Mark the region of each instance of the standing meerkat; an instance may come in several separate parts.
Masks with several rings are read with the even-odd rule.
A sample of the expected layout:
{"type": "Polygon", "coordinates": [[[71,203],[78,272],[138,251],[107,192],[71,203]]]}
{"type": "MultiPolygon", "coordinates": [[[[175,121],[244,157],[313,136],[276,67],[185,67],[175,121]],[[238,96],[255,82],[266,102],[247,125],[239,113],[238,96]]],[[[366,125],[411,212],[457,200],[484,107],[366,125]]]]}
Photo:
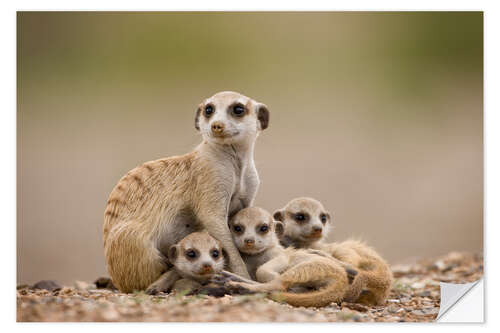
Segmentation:
{"type": "Polygon", "coordinates": [[[318,249],[331,255],[335,258],[351,265],[359,271],[346,297],[346,301],[363,303],[370,305],[379,305],[384,304],[390,291],[393,279],[389,265],[375,250],[361,241],[349,240],[342,242],[326,243],[324,240],[331,225],[331,217],[320,202],[311,198],[297,198],[292,200],[283,208],[273,214],[274,219],[282,222],[285,230],[280,238],[281,243],[286,247],[318,249]]]}
{"type": "MultiPolygon", "coordinates": [[[[341,302],[349,288],[349,280],[347,271],[337,260],[319,251],[309,250],[285,249],[280,245],[276,234],[280,234],[283,230],[282,223],[274,221],[269,212],[257,207],[251,207],[239,211],[230,221],[230,228],[236,245],[240,251],[249,271],[251,276],[259,282],[240,280],[236,277],[226,284],[231,288],[240,288],[253,292],[271,292],[271,298],[282,300],[294,306],[317,307],[325,306],[333,302],[341,302]],[[292,292],[297,290],[305,291],[300,293],[292,292]]],[[[357,272],[351,270],[351,275],[357,272]]]]}
{"type": "Polygon", "coordinates": [[[169,280],[170,268],[166,257],[169,248],[190,233],[204,230],[220,242],[228,254],[229,270],[245,277],[249,277],[245,264],[233,242],[227,223],[229,216],[252,204],[259,185],[259,180],[253,159],[255,142],[260,132],[268,127],[269,111],[265,105],[236,92],[220,92],[198,104],[195,117],[195,128],[202,133],[203,142],[189,154],[147,162],[131,171],[121,178],[109,196],[104,216],[104,247],[107,266],[113,282],[123,293],[135,290],[164,291],[164,283],[169,280]]]}

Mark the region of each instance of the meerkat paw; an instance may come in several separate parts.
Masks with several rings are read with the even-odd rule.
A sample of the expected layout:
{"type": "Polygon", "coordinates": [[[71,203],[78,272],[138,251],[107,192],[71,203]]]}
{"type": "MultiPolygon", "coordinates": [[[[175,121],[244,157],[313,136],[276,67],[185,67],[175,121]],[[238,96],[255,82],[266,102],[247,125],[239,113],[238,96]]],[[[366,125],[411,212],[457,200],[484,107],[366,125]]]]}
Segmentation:
{"type": "Polygon", "coordinates": [[[170,286],[165,286],[164,284],[160,283],[152,283],[145,291],[145,293],[149,295],[156,295],[160,293],[167,293],[171,290],[170,286]]]}
{"type": "Polygon", "coordinates": [[[249,284],[244,282],[228,281],[225,285],[225,286],[231,293],[240,294],[251,294],[256,292],[253,287],[255,287],[251,284],[249,284]]]}

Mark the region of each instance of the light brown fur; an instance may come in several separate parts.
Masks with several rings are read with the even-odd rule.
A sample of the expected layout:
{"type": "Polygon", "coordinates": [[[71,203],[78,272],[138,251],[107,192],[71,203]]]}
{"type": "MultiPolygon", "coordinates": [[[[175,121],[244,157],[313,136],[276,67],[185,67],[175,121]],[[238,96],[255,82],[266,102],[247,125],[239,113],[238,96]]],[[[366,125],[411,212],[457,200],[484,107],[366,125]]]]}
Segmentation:
{"type": "Polygon", "coordinates": [[[150,294],[155,294],[159,291],[167,291],[171,289],[184,292],[192,292],[201,288],[203,284],[207,284],[215,274],[221,273],[225,265],[224,254],[225,252],[218,241],[213,238],[206,232],[195,232],[186,236],[177,244],[171,246],[168,252],[168,258],[174,269],[165,274],[148,288],[150,294]],[[195,255],[191,258],[189,255],[195,255]]]}
{"type": "Polygon", "coordinates": [[[315,307],[325,306],[333,302],[340,302],[348,290],[349,283],[347,273],[343,266],[338,264],[337,260],[319,251],[309,250],[284,249],[279,243],[276,233],[280,233],[282,229],[281,223],[276,223],[268,212],[260,208],[252,207],[241,210],[229,221],[234,240],[246,263],[249,272],[259,283],[245,281],[241,282],[229,282],[230,286],[243,288],[253,292],[269,292],[272,299],[284,301],[289,304],[296,306],[315,307]],[[302,293],[289,292],[296,289],[309,290],[302,293]],[[312,288],[316,291],[308,291],[312,288]]]}
{"type": "Polygon", "coordinates": [[[198,106],[195,119],[195,126],[203,135],[203,142],[192,152],[182,156],[176,156],[148,162],[132,170],[122,177],[110,194],[104,214],[104,247],[108,270],[115,285],[123,292],[146,289],[170,270],[167,255],[168,249],[190,233],[205,230],[222,244],[228,253],[229,269],[248,278],[248,273],[239,253],[233,243],[227,224],[228,217],[252,203],[259,185],[259,180],[253,159],[254,144],[259,132],[267,127],[269,116],[266,106],[238,93],[230,92],[221,92],[207,99],[198,106]],[[243,117],[235,116],[231,107],[234,103],[244,104],[248,108],[243,117]],[[213,110],[213,114],[206,115],[208,104],[213,110]]]}
{"type": "Polygon", "coordinates": [[[298,198],[289,202],[283,209],[276,211],[273,215],[275,219],[283,222],[285,230],[281,239],[283,245],[298,248],[308,248],[321,250],[344,262],[348,263],[359,271],[345,297],[345,301],[356,302],[371,305],[381,305],[385,303],[391,288],[393,279],[391,270],[386,261],[372,248],[360,241],[350,240],[338,243],[327,243],[323,240],[326,235],[326,231],[316,232],[313,236],[311,233],[310,224],[323,225],[323,230],[328,230],[330,222],[330,213],[325,223],[318,222],[322,213],[326,212],[320,202],[311,198],[298,198]],[[309,221],[305,222],[296,220],[296,214],[308,213],[309,221]]]}

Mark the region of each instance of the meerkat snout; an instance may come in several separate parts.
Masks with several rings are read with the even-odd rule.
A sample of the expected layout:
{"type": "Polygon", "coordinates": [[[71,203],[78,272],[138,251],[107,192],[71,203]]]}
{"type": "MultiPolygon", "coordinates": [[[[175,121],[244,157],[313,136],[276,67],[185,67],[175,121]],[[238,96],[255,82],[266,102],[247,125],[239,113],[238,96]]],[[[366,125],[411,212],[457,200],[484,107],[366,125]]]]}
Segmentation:
{"type": "Polygon", "coordinates": [[[216,121],[217,122],[213,122],[211,126],[212,133],[216,136],[218,136],[224,133],[224,129],[225,129],[224,123],[216,121]]]}
{"type": "Polygon", "coordinates": [[[254,244],[255,242],[256,241],[252,238],[250,238],[252,239],[248,238],[244,240],[245,244],[250,245],[254,244]]]}
{"type": "Polygon", "coordinates": [[[206,262],[202,264],[202,268],[200,272],[198,273],[202,275],[207,274],[213,273],[213,267],[211,263],[206,262]]]}
{"type": "Polygon", "coordinates": [[[322,226],[314,226],[312,227],[313,235],[317,235],[321,236],[322,232],[322,228],[323,230],[322,226]]]}

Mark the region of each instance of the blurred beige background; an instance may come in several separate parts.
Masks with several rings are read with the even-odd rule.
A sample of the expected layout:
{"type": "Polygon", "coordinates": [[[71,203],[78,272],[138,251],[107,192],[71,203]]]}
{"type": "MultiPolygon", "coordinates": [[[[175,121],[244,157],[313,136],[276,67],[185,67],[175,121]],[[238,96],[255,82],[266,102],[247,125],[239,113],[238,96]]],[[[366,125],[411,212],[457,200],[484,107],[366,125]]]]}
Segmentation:
{"type": "Polygon", "coordinates": [[[255,203],[271,211],[297,196],[311,196],[321,200],[334,215],[335,228],[331,239],[340,240],[353,235],[364,238],[393,263],[412,257],[441,255],[453,250],[483,251],[483,13],[173,13],[19,13],[17,21],[18,161],[17,282],[32,283],[42,279],[55,279],[63,283],[106,275],[102,243],[103,210],[111,189],[124,173],[145,161],[188,152],[201,140],[193,125],[195,106],[203,99],[220,90],[236,90],[267,104],[271,112],[270,127],[259,137],[255,156],[262,183],[255,203]]]}

